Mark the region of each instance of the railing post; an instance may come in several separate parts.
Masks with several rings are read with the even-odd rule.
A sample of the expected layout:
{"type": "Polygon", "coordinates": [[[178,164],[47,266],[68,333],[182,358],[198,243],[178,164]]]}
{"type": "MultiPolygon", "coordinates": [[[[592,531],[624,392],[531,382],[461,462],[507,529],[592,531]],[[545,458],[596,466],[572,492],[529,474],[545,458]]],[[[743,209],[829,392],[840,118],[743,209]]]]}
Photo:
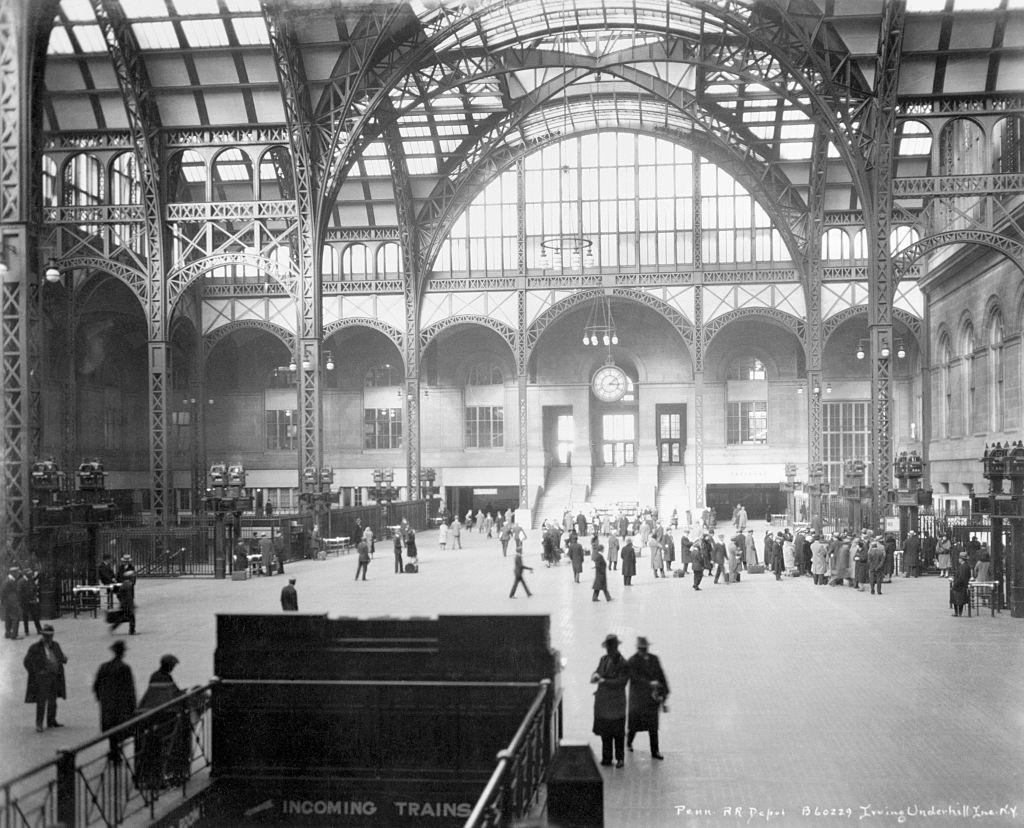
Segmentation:
{"type": "Polygon", "coordinates": [[[544,707],[543,740],[544,756],[545,768],[552,754],[552,730],[553,702],[554,694],[552,690],[552,680],[545,678],[539,683],[545,688],[546,692],[544,707]]]}
{"type": "Polygon", "coordinates": [[[76,824],[75,802],[76,774],[75,763],[77,754],[73,751],[62,747],[58,751],[58,758],[56,768],[56,783],[57,823],[68,828],[73,828],[76,824]]]}

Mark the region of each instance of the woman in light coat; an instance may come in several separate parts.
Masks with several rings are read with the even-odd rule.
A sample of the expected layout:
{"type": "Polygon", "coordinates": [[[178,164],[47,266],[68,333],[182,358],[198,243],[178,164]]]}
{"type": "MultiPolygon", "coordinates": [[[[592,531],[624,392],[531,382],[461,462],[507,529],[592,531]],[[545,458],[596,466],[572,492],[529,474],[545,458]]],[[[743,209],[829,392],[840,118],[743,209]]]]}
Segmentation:
{"type": "Polygon", "coordinates": [[[651,535],[648,541],[651,559],[651,566],[655,577],[665,577],[664,568],[663,549],[659,540],[651,535]]]}

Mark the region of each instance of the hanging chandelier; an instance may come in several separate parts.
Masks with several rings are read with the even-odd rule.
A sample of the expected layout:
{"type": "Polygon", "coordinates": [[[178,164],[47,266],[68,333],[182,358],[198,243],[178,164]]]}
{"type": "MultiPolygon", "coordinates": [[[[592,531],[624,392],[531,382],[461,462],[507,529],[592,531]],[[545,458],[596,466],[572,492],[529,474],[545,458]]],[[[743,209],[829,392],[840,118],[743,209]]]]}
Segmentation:
{"type": "Polygon", "coordinates": [[[573,269],[592,267],[595,263],[592,239],[580,234],[561,234],[542,238],[540,242],[540,256],[538,262],[541,269],[560,269],[566,267],[573,269]]]}
{"type": "Polygon", "coordinates": [[[595,347],[602,345],[608,347],[619,344],[614,318],[612,314],[610,297],[605,296],[595,301],[592,307],[582,337],[583,344],[595,347]]]}

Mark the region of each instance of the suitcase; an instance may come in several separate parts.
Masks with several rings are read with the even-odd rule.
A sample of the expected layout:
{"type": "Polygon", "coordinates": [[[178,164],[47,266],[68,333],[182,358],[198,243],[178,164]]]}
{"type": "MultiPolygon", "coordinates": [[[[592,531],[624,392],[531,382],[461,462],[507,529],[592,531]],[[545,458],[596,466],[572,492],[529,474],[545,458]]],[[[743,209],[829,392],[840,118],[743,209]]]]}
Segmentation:
{"type": "Polygon", "coordinates": [[[126,614],[124,610],[119,609],[117,610],[111,610],[106,612],[106,624],[122,624],[127,622],[126,614]]]}
{"type": "Polygon", "coordinates": [[[418,572],[418,563],[412,562],[405,563],[404,572],[409,574],[418,572]]]}
{"type": "Polygon", "coordinates": [[[758,564],[754,565],[751,565],[747,567],[748,574],[763,574],[765,571],[765,566],[762,564],[758,564]]]}

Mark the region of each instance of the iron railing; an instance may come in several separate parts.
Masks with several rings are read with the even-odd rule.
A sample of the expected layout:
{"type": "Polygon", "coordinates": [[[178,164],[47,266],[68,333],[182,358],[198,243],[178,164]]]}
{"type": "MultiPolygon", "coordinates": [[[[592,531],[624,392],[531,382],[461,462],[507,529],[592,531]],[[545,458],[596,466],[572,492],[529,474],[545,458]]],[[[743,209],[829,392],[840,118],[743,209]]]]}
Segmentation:
{"type": "Polygon", "coordinates": [[[16,776],[0,785],[0,828],[33,828],[58,824],[67,828],[86,828],[93,825],[118,826],[130,821],[152,821],[158,812],[192,797],[205,783],[205,771],[212,762],[210,719],[212,689],[216,681],[193,689],[73,748],[59,750],[57,758],[16,776]]]}
{"type": "Polygon", "coordinates": [[[508,746],[497,754],[498,763],[480,797],[465,824],[465,828],[483,828],[487,826],[508,826],[528,815],[537,802],[541,785],[545,780],[554,751],[561,737],[561,701],[555,697],[554,685],[550,679],[540,681],[541,687],[516,733],[508,746]]]}

